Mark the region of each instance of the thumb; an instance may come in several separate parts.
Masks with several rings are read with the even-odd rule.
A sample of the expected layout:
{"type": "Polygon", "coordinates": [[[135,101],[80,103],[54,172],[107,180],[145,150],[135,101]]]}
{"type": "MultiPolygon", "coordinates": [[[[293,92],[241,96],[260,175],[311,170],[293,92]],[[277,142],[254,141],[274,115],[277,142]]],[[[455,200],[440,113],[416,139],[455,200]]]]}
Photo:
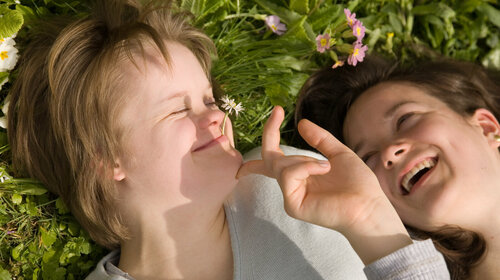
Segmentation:
{"type": "Polygon", "coordinates": [[[241,165],[236,175],[237,180],[238,179],[245,176],[252,174],[260,174],[268,176],[266,170],[265,164],[263,160],[252,160],[247,162],[246,162],[241,165]]]}
{"type": "Polygon", "coordinates": [[[298,125],[298,130],[300,134],[307,143],[312,147],[316,149],[329,159],[339,154],[344,152],[353,153],[350,149],[333,136],[331,133],[310,121],[306,119],[302,119],[298,125]]]}

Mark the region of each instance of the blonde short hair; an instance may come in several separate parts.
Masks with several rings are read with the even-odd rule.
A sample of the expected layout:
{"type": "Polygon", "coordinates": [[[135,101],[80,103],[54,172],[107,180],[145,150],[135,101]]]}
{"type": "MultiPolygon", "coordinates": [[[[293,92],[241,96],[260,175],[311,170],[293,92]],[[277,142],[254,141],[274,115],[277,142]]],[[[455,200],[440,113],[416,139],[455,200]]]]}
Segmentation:
{"type": "Polygon", "coordinates": [[[8,131],[13,157],[13,164],[16,169],[42,181],[50,191],[60,196],[70,208],[73,214],[96,242],[110,249],[117,248],[122,240],[128,238],[128,232],[115,208],[116,193],[111,175],[115,160],[122,153],[121,146],[122,129],[118,125],[118,116],[127,96],[122,93],[127,83],[125,72],[120,70],[124,62],[134,62],[134,55],[144,55],[144,43],[151,43],[159,49],[168,64],[169,57],[164,43],[171,41],[179,43],[191,50],[200,62],[208,77],[211,65],[211,54],[215,53],[213,42],[204,34],[186,22],[184,13],[172,13],[170,6],[161,1],[161,5],[154,2],[144,5],[140,5],[116,0],[96,1],[90,15],[79,19],[58,19],[42,22],[42,26],[32,33],[31,41],[22,54],[18,76],[11,90],[8,131]]]}

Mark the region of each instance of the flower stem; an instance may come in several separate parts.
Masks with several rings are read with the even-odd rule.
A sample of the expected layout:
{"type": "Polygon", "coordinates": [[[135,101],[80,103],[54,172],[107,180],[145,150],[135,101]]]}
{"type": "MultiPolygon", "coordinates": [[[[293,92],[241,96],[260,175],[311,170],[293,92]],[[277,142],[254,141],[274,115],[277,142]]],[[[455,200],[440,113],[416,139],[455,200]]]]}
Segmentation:
{"type": "Polygon", "coordinates": [[[221,131],[222,135],[225,135],[225,126],[228,115],[228,113],[226,112],[223,120],[222,127],[221,131]]]}

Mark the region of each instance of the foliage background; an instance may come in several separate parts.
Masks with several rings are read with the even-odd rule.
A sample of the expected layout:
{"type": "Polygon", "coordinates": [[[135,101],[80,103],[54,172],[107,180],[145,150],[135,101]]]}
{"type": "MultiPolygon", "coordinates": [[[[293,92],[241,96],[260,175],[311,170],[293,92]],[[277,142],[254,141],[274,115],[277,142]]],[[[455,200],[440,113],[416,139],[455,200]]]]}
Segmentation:
{"type": "MultiPolygon", "coordinates": [[[[371,51],[409,63],[416,58],[427,59],[441,55],[475,62],[500,70],[500,8],[497,0],[446,0],[442,1],[410,0],[367,0],[363,1],[301,0],[181,0],[179,6],[194,13],[193,24],[203,29],[216,43],[218,54],[212,73],[223,90],[231,97],[242,103],[246,109],[234,122],[237,146],[243,153],[260,144],[263,124],[274,105],[282,105],[287,112],[283,132],[283,141],[290,144],[293,140],[293,110],[296,96],[302,84],[313,71],[333,64],[333,56],[316,52],[315,37],[328,29],[334,31],[345,23],[344,8],[354,11],[367,28],[367,34],[363,42],[371,51]],[[262,16],[277,14],[289,29],[284,35],[278,36],[267,29],[262,16]]],[[[49,193],[36,180],[15,177],[10,168],[10,154],[5,130],[0,128],[0,279],[83,279],[107,251],[92,242],[67,210],[60,199],[49,193]]],[[[88,12],[89,6],[85,0],[23,0],[19,3],[13,0],[2,0],[0,4],[0,14],[4,14],[6,8],[23,16],[22,28],[17,32],[16,45],[21,54],[33,17],[65,14],[83,16],[88,12]]],[[[17,30],[13,21],[7,22],[0,18],[0,37],[7,37],[17,30]]],[[[16,69],[12,71],[0,73],[0,78],[9,75],[9,82],[2,87],[0,94],[2,102],[7,97],[10,84],[16,77],[16,69]]],[[[339,35],[336,39],[341,43],[344,38],[339,35]]],[[[335,48],[336,54],[341,55],[335,48]]]]}

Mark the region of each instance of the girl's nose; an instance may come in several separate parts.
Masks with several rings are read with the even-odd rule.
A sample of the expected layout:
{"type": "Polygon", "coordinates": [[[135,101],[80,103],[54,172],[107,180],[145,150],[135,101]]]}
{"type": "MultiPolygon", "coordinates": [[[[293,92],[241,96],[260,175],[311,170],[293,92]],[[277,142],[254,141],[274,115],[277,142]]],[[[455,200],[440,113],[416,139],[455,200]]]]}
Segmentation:
{"type": "Polygon", "coordinates": [[[397,143],[388,145],[382,152],[381,155],[381,159],[383,164],[385,168],[391,168],[393,165],[401,160],[406,152],[409,150],[409,144],[401,142],[397,143]]]}
{"type": "Polygon", "coordinates": [[[224,113],[218,109],[212,109],[208,108],[201,113],[198,120],[198,126],[201,128],[208,128],[212,126],[220,126],[224,117],[224,113]]]}

